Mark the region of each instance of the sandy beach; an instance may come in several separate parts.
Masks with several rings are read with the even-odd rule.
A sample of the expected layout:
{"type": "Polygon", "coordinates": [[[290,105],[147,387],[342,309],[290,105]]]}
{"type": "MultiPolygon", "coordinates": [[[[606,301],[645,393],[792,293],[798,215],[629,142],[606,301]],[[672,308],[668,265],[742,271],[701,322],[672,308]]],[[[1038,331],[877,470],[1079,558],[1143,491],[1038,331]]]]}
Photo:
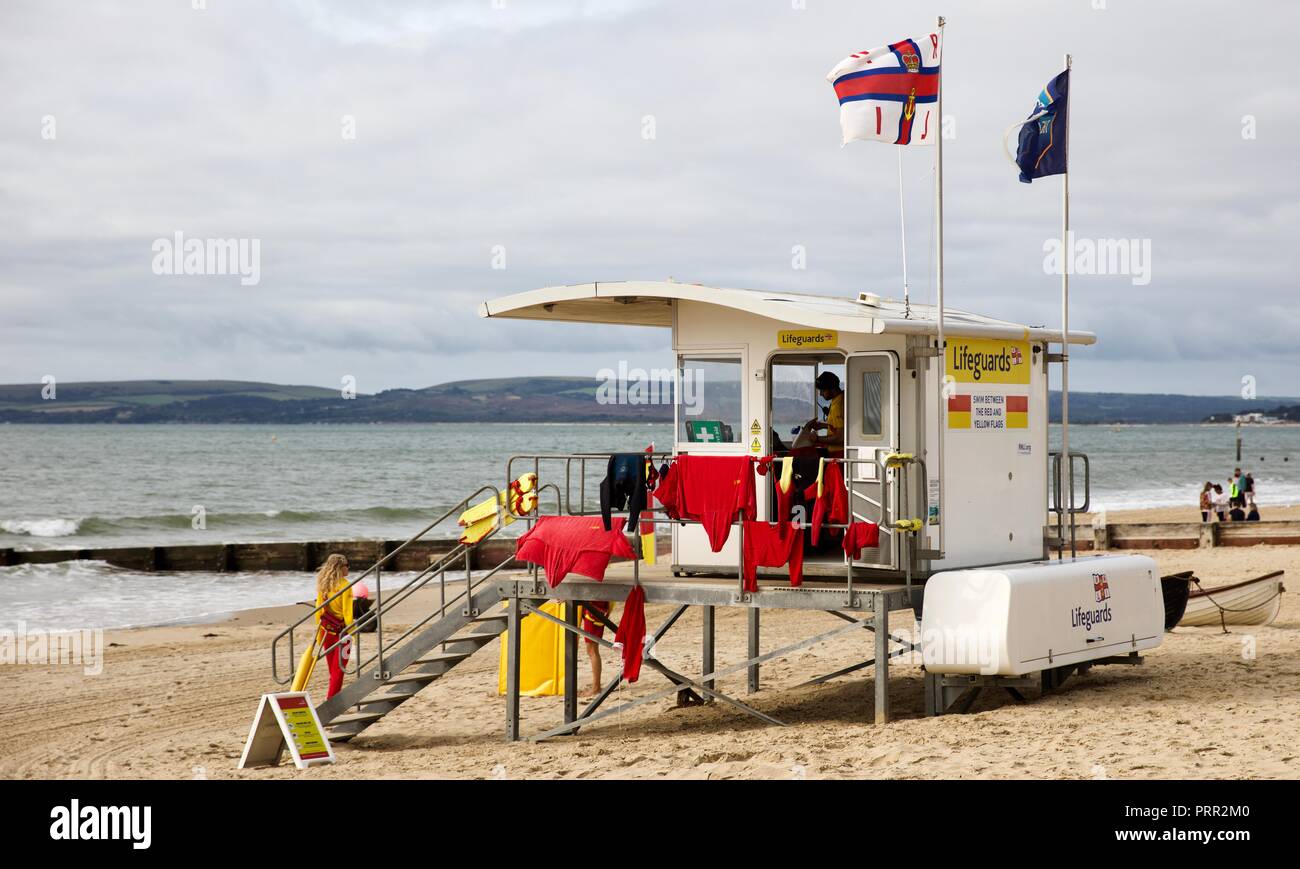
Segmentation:
{"type": "MultiPolygon", "coordinates": [[[[722,679],[720,688],[789,723],[787,727],[767,727],[722,705],[677,710],[671,700],[656,701],[596,723],[575,736],[539,743],[504,743],[504,701],[496,694],[497,641],[338,751],[339,763],[300,772],[291,766],[242,772],[235,768],[260,694],[271,690],[269,646],[273,636],[303,608],[254,609],[208,624],[108,632],[103,673],[89,677],[73,666],[6,666],[0,673],[5,695],[15,699],[0,712],[0,778],[260,778],[264,777],[627,778],[1279,778],[1300,776],[1300,754],[1293,741],[1300,724],[1300,601],[1292,591],[1274,625],[1261,628],[1178,628],[1138,667],[1102,667],[1070,680],[1062,691],[1018,704],[1007,695],[986,692],[969,714],[924,718],[919,663],[904,658],[893,666],[894,722],[874,725],[870,677],[858,674],[817,687],[796,687],[811,676],[869,657],[869,638],[845,634],[763,666],[761,692],[745,698],[743,673],[722,679]]],[[[1300,547],[1258,546],[1209,550],[1151,552],[1164,573],[1193,568],[1208,587],[1279,569],[1300,577],[1300,547]]],[[[765,650],[829,629],[831,618],[823,613],[765,611],[762,637],[765,650]]],[[[685,672],[699,672],[699,614],[692,610],[657,648],[662,659],[685,672]]],[[[744,658],[744,612],[724,609],[718,612],[718,662],[722,665],[744,658]]],[[[562,720],[560,698],[523,698],[524,732],[532,734],[562,720]]],[[[612,699],[635,697],[666,685],[653,671],[612,699]]],[[[908,629],[913,620],[902,612],[893,615],[895,629],[908,629]]],[[[646,621],[655,624],[667,610],[651,606],[646,621]]],[[[323,666],[311,688],[323,697],[323,666]]]]}

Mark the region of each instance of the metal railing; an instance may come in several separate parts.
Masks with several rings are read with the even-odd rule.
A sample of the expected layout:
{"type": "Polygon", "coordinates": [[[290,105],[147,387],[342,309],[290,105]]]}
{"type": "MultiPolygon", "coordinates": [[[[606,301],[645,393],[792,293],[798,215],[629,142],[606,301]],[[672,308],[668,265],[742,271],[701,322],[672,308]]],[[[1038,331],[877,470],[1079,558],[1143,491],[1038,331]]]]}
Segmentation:
{"type": "MultiPolygon", "coordinates": [[[[881,514],[880,531],[900,553],[900,566],[889,565],[889,569],[902,571],[909,595],[912,589],[913,575],[916,567],[917,535],[924,526],[925,519],[904,521],[898,519],[898,510],[907,508],[909,485],[908,474],[910,465],[919,466],[924,494],[928,476],[924,461],[917,457],[905,456],[905,460],[891,465],[888,460],[905,454],[893,453],[866,459],[824,458],[825,463],[842,464],[850,514],[846,523],[823,522],[821,528],[847,530],[854,519],[853,503],[854,487],[854,469],[864,464],[878,467],[883,501],[888,505],[881,514]],[[897,547],[899,538],[907,541],[906,547],[897,547]],[[903,492],[899,508],[899,492],[903,492]]],[[[564,491],[560,500],[563,510],[555,515],[581,516],[596,515],[587,491],[587,463],[598,462],[597,481],[604,478],[612,453],[577,453],[573,454],[515,454],[506,463],[506,478],[513,479],[524,469],[536,474],[539,482],[547,465],[563,465],[564,491]]],[[[697,521],[670,518],[660,506],[648,503],[638,520],[658,526],[699,525],[697,521]]],[[[734,520],[730,527],[738,529],[737,600],[749,599],[744,587],[744,528],[742,520],[734,520]]],[[[855,580],[855,559],[845,556],[846,600],[852,600],[855,580]]],[[[675,454],[668,452],[646,452],[645,456],[657,463],[675,458],[675,454]]],[[[633,561],[633,583],[640,583],[640,547],[633,547],[639,556],[633,561]]],[[[637,534],[637,528],[626,528],[624,533],[637,534]]],[[[870,499],[858,492],[859,497],[874,504],[870,499]]],[[[779,521],[769,520],[768,525],[778,525],[779,521]]],[[[557,467],[555,473],[558,478],[561,469],[557,467]]],[[[539,505],[538,518],[543,518],[539,505]]]]}
{"type": "MultiPolygon", "coordinates": [[[[530,526],[546,516],[589,516],[598,514],[598,498],[588,498],[588,462],[599,462],[598,480],[603,479],[612,453],[577,453],[573,454],[516,454],[506,461],[506,488],[486,484],[453,506],[274,637],[272,644],[272,672],[276,684],[290,684],[296,667],[283,677],[279,670],[280,645],[287,640],[290,665],[297,664],[294,633],[305,624],[316,621],[320,613],[362,581],[373,578],[375,601],[371,610],[340,631],[339,640],[317,651],[318,661],[351,637],[356,644],[349,673],[358,676],[373,664],[377,681],[390,677],[383,665],[394,649],[434,619],[445,617],[449,608],[464,600],[468,606],[476,590],[514,560],[513,551],[495,566],[475,577],[473,570],[473,553],[504,527],[507,515],[530,526]],[[405,550],[428,536],[436,527],[463,513],[485,494],[496,501],[496,522],[493,531],[476,543],[458,543],[385,598],[382,585],[384,570],[405,550]],[[392,638],[385,635],[384,617],[436,579],[439,590],[439,606],[392,638]],[[536,478],[537,506],[526,514],[513,513],[508,499],[502,498],[522,463],[536,478]],[[447,595],[447,571],[463,561],[465,572],[464,586],[449,599],[447,595]],[[555,483],[542,483],[542,473],[547,464],[563,464],[564,490],[555,483]],[[360,643],[362,632],[372,623],[375,627],[375,648],[368,658],[362,654],[360,643]],[[554,513],[543,511],[543,494],[554,494],[554,513]]],[[[923,494],[925,490],[926,470],[922,459],[907,456],[899,463],[900,454],[879,454],[870,459],[827,458],[823,461],[842,465],[850,516],[845,523],[824,522],[821,528],[847,530],[854,519],[853,500],[856,467],[869,464],[878,467],[882,501],[880,530],[900,554],[909,594],[915,561],[917,527],[897,518],[908,506],[908,467],[914,464],[920,466],[923,494]],[[907,546],[897,550],[899,538],[908,540],[907,546]]],[[[670,518],[661,507],[648,504],[639,521],[661,526],[701,524],[695,521],[670,518]]],[[[737,600],[748,600],[744,585],[744,522],[736,519],[731,526],[739,529],[737,576],[737,600]]],[[[852,602],[854,589],[854,558],[846,556],[846,602],[852,602]]],[[[643,455],[655,463],[675,458],[673,452],[651,452],[643,455]]],[[[634,583],[640,583],[640,546],[632,565],[634,583]]],[[[624,531],[638,536],[639,529],[631,526],[624,531]]],[[[536,582],[537,567],[531,568],[536,582]]]]}
{"type": "MultiPolygon", "coordinates": [[[[355,666],[347,671],[358,675],[373,663],[377,663],[376,678],[386,678],[382,662],[392,649],[434,618],[445,616],[448,607],[472,596],[475,589],[513,560],[513,553],[487,572],[474,577],[472,568],[474,551],[504,526],[506,514],[522,521],[531,521],[535,515],[511,513],[508,500],[501,497],[502,490],[492,485],[484,485],[452,507],[366,570],[353,578],[328,598],[278,634],[272,641],[272,662],[273,678],[278,685],[290,684],[294,673],[281,677],[278,666],[280,644],[287,639],[289,659],[292,665],[298,660],[294,647],[294,633],[300,627],[315,620],[333,603],[363,580],[374,578],[375,603],[371,610],[340,632],[339,640],[317,651],[317,661],[328,654],[352,636],[357,643],[354,655],[355,666]],[[471,544],[459,543],[416,574],[386,600],[383,595],[382,582],[383,568],[409,547],[425,538],[434,529],[448,520],[463,513],[483,495],[490,495],[496,502],[496,522],[493,532],[471,544]],[[383,616],[434,580],[438,580],[440,591],[440,605],[423,619],[394,638],[385,639],[383,616]],[[446,593],[446,571],[463,558],[466,570],[464,588],[448,601],[446,593]],[[370,658],[363,658],[359,642],[362,631],[371,624],[375,624],[376,648],[370,658]]],[[[539,507],[544,488],[554,490],[558,504],[559,490],[555,485],[535,487],[539,507]]]]}
{"type": "Polygon", "coordinates": [[[1071,558],[1077,556],[1077,545],[1074,516],[1080,513],[1087,513],[1090,508],[1090,460],[1086,453],[1071,450],[1069,463],[1063,463],[1061,450],[1049,451],[1049,473],[1051,484],[1049,511],[1056,515],[1058,532],[1057,548],[1059,557],[1063,557],[1066,541],[1066,519],[1068,515],[1068,539],[1071,558]],[[1075,460],[1081,458],[1083,462],[1084,501],[1081,506],[1075,506],[1075,460]],[[1063,492],[1068,492],[1068,505],[1063,498],[1063,492]],[[1063,478],[1068,470],[1068,482],[1063,478]]]}

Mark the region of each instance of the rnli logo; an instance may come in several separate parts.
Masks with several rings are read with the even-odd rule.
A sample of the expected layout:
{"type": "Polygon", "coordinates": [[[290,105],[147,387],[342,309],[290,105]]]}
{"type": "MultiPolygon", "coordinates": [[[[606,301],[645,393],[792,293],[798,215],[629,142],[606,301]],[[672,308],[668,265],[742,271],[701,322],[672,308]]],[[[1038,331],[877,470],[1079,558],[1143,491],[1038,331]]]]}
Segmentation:
{"type": "Polygon", "coordinates": [[[1102,603],[1110,598],[1110,594],[1108,582],[1105,574],[1094,573],[1093,576],[1095,599],[1097,603],[1102,603]]]}
{"type": "Polygon", "coordinates": [[[1020,365],[1023,361],[1022,351],[1018,347],[1013,347],[1010,352],[1012,365],[1020,365]]]}
{"type": "Polygon", "coordinates": [[[908,72],[915,73],[919,71],[921,63],[919,55],[909,50],[901,53],[901,59],[908,72]]]}

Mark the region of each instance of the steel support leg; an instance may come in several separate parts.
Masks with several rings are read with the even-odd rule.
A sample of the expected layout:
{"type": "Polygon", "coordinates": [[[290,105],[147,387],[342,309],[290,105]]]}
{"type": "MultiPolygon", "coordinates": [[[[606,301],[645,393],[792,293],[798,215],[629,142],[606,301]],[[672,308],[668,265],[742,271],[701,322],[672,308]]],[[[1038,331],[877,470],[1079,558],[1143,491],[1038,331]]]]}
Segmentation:
{"type": "Polygon", "coordinates": [[[888,682],[889,660],[889,645],[888,604],[887,595],[877,593],[876,598],[873,624],[875,641],[874,669],[875,681],[875,724],[886,724],[889,719],[889,687],[888,682]]]}
{"type": "MultiPolygon", "coordinates": [[[[715,606],[703,606],[702,609],[703,615],[702,666],[702,675],[712,673],[715,668],[715,606]]],[[[712,691],[715,687],[715,681],[711,679],[704,681],[704,685],[712,691]]]]}
{"type": "MultiPolygon", "coordinates": [[[[758,658],[760,654],[760,609],[752,606],[748,611],[748,658],[752,660],[758,658]]],[[[748,683],[747,690],[750,694],[758,692],[760,687],[760,671],[758,663],[751,663],[747,669],[748,675],[748,683]]]]}
{"type": "MultiPolygon", "coordinates": [[[[578,635],[570,631],[564,631],[564,721],[568,723],[576,719],[578,702],[578,635]]],[[[566,601],[565,606],[565,619],[568,624],[577,627],[579,605],[578,601],[566,601]]]]}
{"type": "MultiPolygon", "coordinates": [[[[680,692],[681,688],[675,684],[671,688],[663,689],[627,702],[614,709],[595,712],[585,711],[579,721],[563,724],[530,738],[536,742],[574,731],[579,727],[631,708],[680,692]]],[[[832,637],[866,626],[867,620],[853,622],[831,631],[796,642],[759,656],[760,662],[782,657],[792,652],[827,640],[832,637]]],[[[720,700],[769,723],[780,723],[771,717],[717,691],[711,691],[679,674],[674,674],[682,681],[709,697],[720,700]]],[[[753,663],[748,659],[735,665],[704,674],[701,681],[714,679],[747,669],[753,663]]],[[[647,660],[647,665],[655,669],[664,668],[657,660],[647,660]]],[[[609,690],[617,683],[611,683],[609,690]]]]}
{"type": "Polygon", "coordinates": [[[506,699],[506,741],[518,741],[520,734],[520,698],[521,602],[518,596],[512,596],[509,601],[508,620],[506,699]]]}

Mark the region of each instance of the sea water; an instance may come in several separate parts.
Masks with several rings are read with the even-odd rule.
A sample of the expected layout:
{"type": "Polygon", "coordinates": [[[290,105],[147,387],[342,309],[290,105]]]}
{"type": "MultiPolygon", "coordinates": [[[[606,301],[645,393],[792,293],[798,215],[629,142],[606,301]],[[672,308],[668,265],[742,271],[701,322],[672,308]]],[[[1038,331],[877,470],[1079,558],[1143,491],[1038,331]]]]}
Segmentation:
{"type": "MultiPolygon", "coordinates": [[[[372,538],[406,539],[483,484],[504,485],[509,455],[640,450],[653,442],[660,450],[671,448],[672,427],[664,424],[356,424],[291,426],[241,425],[0,425],[0,547],[34,549],[372,538]]],[[[33,629],[104,627],[158,623],[251,607],[292,603],[312,597],[309,574],[144,574],[94,562],[0,567],[0,629],[23,622],[33,629]]],[[[1072,426],[1071,448],[1091,456],[1093,508],[1109,510],[1194,504],[1204,481],[1225,482],[1235,465],[1235,430],[1228,426],[1072,426]]],[[[1243,427],[1243,469],[1253,471],[1264,518],[1270,505],[1300,503],[1300,426],[1243,427]]],[[[593,495],[602,470],[592,464],[587,475],[588,495],[593,495]]],[[[453,535],[454,519],[437,531],[453,535]]]]}

